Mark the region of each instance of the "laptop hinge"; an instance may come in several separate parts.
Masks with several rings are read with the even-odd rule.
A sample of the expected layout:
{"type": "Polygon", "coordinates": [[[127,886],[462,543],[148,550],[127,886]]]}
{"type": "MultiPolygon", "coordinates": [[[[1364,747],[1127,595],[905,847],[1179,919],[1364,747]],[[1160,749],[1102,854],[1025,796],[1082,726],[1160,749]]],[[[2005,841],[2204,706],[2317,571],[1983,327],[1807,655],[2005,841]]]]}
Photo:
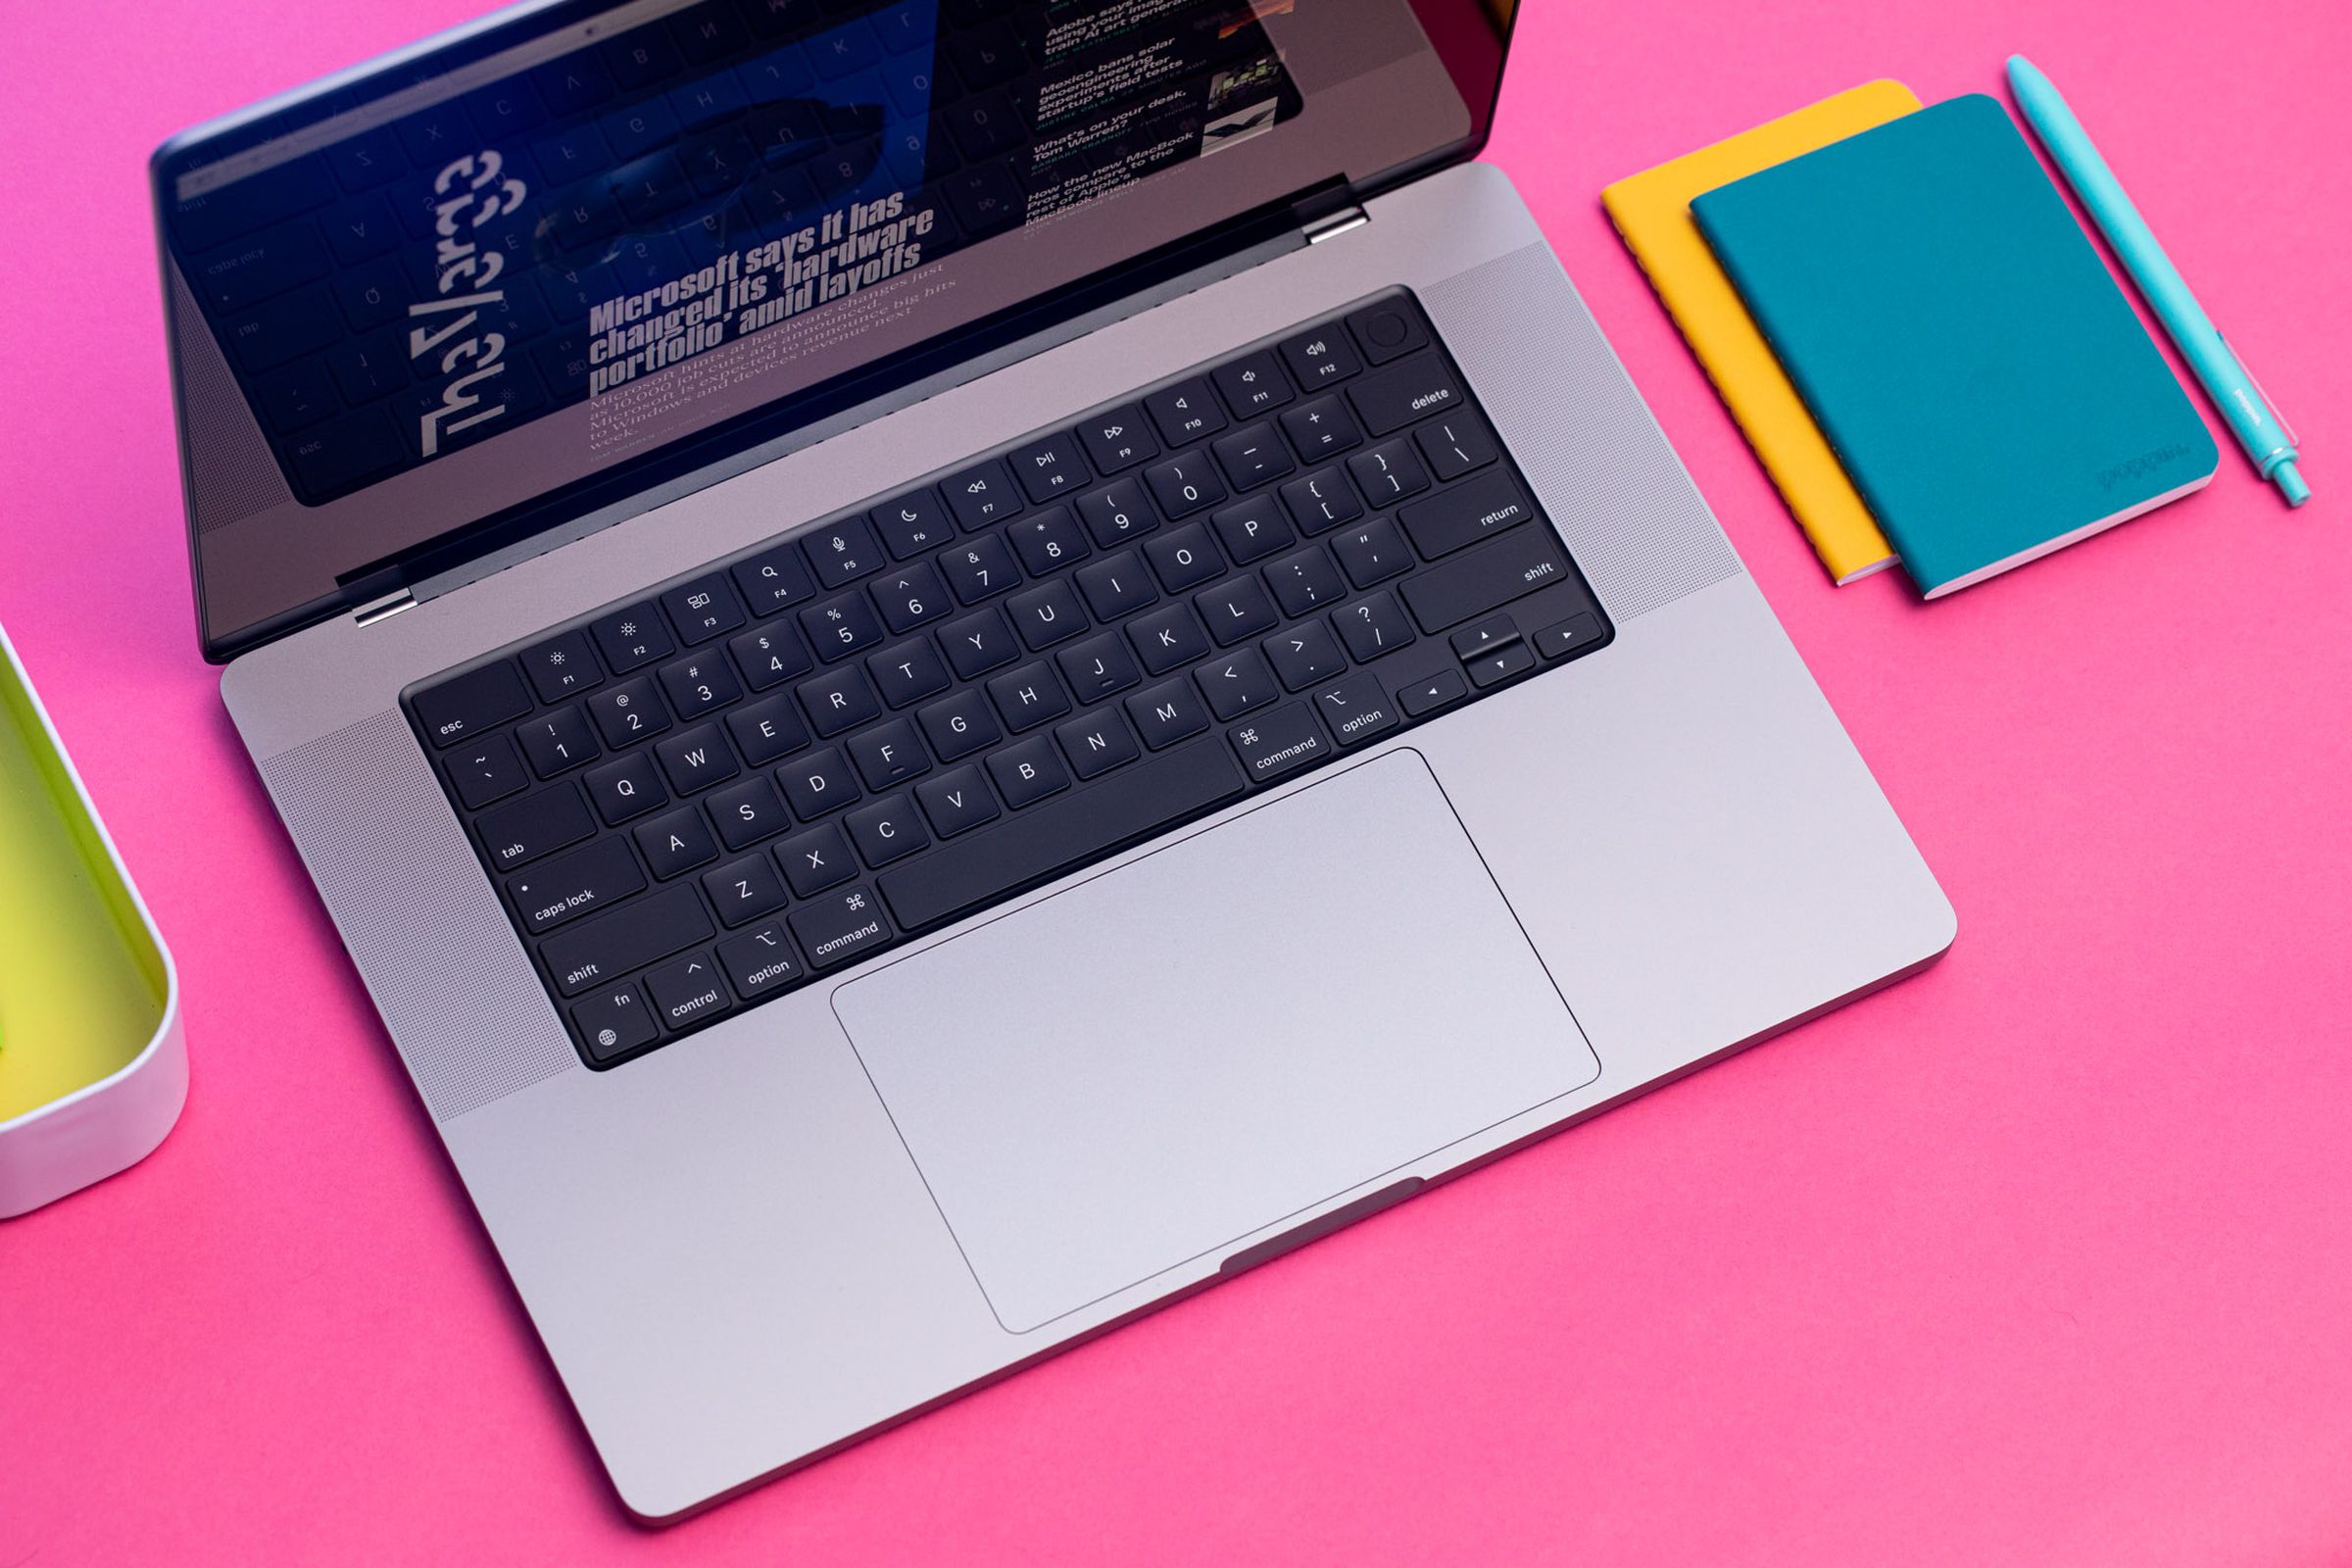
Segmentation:
{"type": "Polygon", "coordinates": [[[1352,205],[1321,217],[1304,225],[1303,232],[1309,244],[1320,243],[1337,235],[1367,223],[1369,220],[1368,215],[1361,206],[1352,205]]]}
{"type": "Polygon", "coordinates": [[[353,614],[354,623],[363,626],[368,625],[416,606],[417,602],[406,586],[359,608],[353,614]]]}

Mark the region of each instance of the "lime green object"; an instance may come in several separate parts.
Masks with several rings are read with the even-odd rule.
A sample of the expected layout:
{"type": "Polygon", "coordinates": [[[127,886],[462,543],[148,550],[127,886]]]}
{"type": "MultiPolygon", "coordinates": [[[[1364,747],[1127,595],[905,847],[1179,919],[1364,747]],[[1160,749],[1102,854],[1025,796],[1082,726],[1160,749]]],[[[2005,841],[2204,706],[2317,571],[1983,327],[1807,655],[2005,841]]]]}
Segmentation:
{"type": "Polygon", "coordinates": [[[24,1211],[143,1158],[170,1129],[184,1097],[185,1065],[172,960],[4,636],[0,633],[0,1217],[24,1211]]]}

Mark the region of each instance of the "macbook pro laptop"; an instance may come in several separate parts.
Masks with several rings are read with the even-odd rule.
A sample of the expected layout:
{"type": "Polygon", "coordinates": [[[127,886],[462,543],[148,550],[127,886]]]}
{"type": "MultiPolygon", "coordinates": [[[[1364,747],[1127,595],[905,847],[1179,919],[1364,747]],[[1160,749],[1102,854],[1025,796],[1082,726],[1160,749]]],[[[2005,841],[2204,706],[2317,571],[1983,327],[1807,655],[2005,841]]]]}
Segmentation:
{"type": "Polygon", "coordinates": [[[621,1500],[642,1520],[672,1519],[1292,1247],[1935,959],[1954,933],[1949,906],[1502,173],[1481,164],[1508,36],[1487,0],[560,0],[517,8],[174,138],[152,164],[198,614],[230,712],[621,1500]]]}

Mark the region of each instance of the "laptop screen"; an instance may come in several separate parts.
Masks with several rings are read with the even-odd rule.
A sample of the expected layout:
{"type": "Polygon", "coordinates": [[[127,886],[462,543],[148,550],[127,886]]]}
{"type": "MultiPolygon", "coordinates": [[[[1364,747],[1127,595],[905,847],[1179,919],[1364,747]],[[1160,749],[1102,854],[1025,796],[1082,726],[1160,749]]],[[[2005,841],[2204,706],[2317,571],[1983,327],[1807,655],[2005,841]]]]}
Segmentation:
{"type": "Polygon", "coordinates": [[[366,596],[435,546],[518,536],[780,435],[901,381],[1075,312],[1210,241],[1417,169],[1483,142],[1501,61],[1506,5],[1488,0],[561,0],[520,9],[172,142],[154,165],[203,634],[215,657],[366,596]]]}

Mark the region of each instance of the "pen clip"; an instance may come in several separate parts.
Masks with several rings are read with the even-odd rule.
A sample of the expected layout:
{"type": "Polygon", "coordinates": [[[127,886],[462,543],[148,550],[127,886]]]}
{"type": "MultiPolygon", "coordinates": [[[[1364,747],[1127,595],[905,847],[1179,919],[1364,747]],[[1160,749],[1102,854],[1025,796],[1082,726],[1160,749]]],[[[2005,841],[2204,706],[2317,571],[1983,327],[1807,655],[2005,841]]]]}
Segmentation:
{"type": "Polygon", "coordinates": [[[2278,423],[2289,447],[2300,447],[2299,438],[2277,400],[2271,396],[2229,343],[2226,337],[2216,329],[2215,335],[2233,364],[2262,400],[2271,416],[2278,423]]]}

